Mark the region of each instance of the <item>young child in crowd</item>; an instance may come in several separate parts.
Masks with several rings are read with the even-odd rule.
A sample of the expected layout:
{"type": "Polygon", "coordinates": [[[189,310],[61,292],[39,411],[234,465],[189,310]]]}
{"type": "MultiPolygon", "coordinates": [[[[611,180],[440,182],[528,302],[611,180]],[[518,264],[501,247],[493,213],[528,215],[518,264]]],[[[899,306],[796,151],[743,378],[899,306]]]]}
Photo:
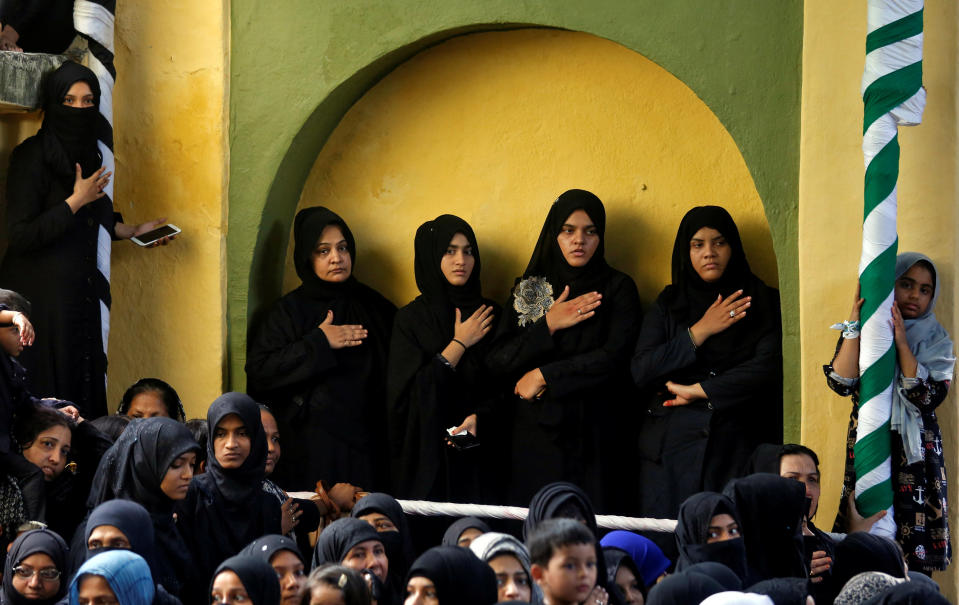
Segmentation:
{"type": "Polygon", "coordinates": [[[542,521],[529,536],[527,545],[530,553],[532,578],[542,590],[547,605],[575,605],[585,601],[597,583],[597,564],[595,536],[581,523],[571,519],[558,518],[542,521]]]}

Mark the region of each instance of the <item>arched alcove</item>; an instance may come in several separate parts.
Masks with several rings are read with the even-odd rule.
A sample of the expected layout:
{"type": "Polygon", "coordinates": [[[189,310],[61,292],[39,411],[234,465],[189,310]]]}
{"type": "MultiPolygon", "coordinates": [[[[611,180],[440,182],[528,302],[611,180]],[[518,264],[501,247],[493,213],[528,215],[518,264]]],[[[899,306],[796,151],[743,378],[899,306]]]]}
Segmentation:
{"type": "MultiPolygon", "coordinates": [[[[715,202],[727,207],[739,223],[755,270],[770,284],[777,284],[775,254],[761,200],[737,145],[712,111],[679,79],[643,56],[614,42],[585,33],[540,28],[460,35],[424,50],[397,67],[359,99],[341,119],[320,152],[307,179],[297,208],[325,204],[346,218],[358,240],[357,276],[402,306],[417,294],[413,276],[413,235],[419,223],[444,213],[455,213],[473,224],[484,256],[484,291],[496,300],[505,300],[514,278],[524,269],[550,203],[568,188],[590,189],[605,201],[608,216],[607,259],[636,279],[642,299],[647,305],[669,281],[673,238],[681,217],[691,206],[715,202]]],[[[283,292],[298,286],[288,247],[283,292]]]]}

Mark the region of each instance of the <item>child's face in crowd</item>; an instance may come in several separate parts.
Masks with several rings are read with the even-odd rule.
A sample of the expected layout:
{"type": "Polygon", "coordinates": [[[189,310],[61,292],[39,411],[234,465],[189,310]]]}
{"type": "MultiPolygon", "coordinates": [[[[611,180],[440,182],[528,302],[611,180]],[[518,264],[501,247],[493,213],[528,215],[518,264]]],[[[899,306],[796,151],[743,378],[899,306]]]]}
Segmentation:
{"type": "Polygon", "coordinates": [[[361,571],[365,569],[370,569],[384,584],[387,580],[388,568],[389,564],[383,544],[378,540],[367,540],[356,545],[347,552],[340,564],[357,571],[361,571]]]}
{"type": "Polygon", "coordinates": [[[345,602],[342,591],[334,587],[328,585],[324,583],[320,583],[312,589],[310,597],[309,605],[345,605],[345,602]]]}
{"type": "Polygon", "coordinates": [[[424,577],[414,577],[409,580],[407,587],[407,596],[404,605],[438,605],[439,601],[435,586],[432,581],[424,577]]]}
{"type": "Polygon", "coordinates": [[[174,501],[184,499],[188,491],[194,472],[196,461],[196,452],[188,452],[181,455],[174,460],[168,468],[160,485],[161,491],[169,498],[174,501]]]}
{"type": "Polygon", "coordinates": [[[44,475],[45,481],[52,481],[60,475],[66,466],[72,442],[72,434],[69,428],[57,425],[40,432],[29,446],[22,451],[23,457],[41,469],[44,475]]]}
{"type": "Polygon", "coordinates": [[[0,328],[0,346],[6,354],[17,358],[22,351],[23,347],[20,341],[20,332],[18,326],[8,326],[0,328]]]}
{"type": "Polygon", "coordinates": [[[935,290],[932,273],[924,266],[917,263],[904,273],[896,282],[894,292],[895,300],[904,319],[914,319],[924,314],[928,308],[935,290]]]}
{"type": "Polygon", "coordinates": [[[281,455],[280,436],[277,424],[273,415],[265,410],[261,410],[260,414],[267,441],[268,447],[265,473],[268,475],[272,474],[281,455]]]}
{"type": "Polygon", "coordinates": [[[307,582],[303,564],[295,554],[287,550],[281,550],[271,558],[270,563],[280,580],[281,592],[281,605],[295,605],[301,602],[298,597],[299,589],[307,582]]]}
{"type": "Polygon", "coordinates": [[[215,457],[223,469],[236,469],[241,467],[250,453],[251,447],[251,440],[249,432],[238,415],[234,414],[228,414],[217,424],[213,436],[215,457]]]}
{"type": "Polygon", "coordinates": [[[582,543],[562,546],[555,550],[546,567],[534,565],[532,569],[533,576],[552,605],[560,605],[582,603],[588,596],[596,584],[597,574],[596,548],[594,544],[582,543]]]}
{"type": "Polygon", "coordinates": [[[498,592],[498,602],[511,601],[529,602],[531,597],[530,579],[517,558],[510,554],[502,554],[491,559],[488,563],[494,572],[496,577],[498,592]]]}
{"type": "Polygon", "coordinates": [[[168,410],[160,394],[155,391],[146,391],[137,395],[132,399],[126,415],[135,418],[169,417],[168,410]]]}
{"type": "Polygon", "coordinates": [[[712,543],[741,538],[739,526],[731,515],[723,513],[718,515],[713,516],[707,529],[707,543],[712,543]]]}
{"type": "Polygon", "coordinates": [[[811,501],[809,513],[810,519],[814,516],[817,510],[821,491],[819,471],[811,457],[805,454],[789,454],[782,457],[780,461],[780,475],[784,477],[798,480],[805,485],[806,495],[811,501]]]}

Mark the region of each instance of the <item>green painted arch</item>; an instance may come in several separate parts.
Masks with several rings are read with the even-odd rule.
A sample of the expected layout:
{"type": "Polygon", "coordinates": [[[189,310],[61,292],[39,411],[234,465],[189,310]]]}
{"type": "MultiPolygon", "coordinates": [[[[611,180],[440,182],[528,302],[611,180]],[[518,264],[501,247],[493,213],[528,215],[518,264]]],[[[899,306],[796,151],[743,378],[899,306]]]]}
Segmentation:
{"type": "Polygon", "coordinates": [[[230,171],[227,243],[228,387],[243,390],[247,327],[257,314],[280,294],[286,246],[293,215],[306,178],[325,141],[352,104],[396,66],[426,48],[454,36],[474,32],[523,27],[550,27],[585,32],[614,41],[651,59],[689,86],[718,117],[740,148],[763,202],[774,241],[783,304],[786,436],[799,438],[798,188],[803,3],[772,3],[761,0],[721,0],[713,3],[661,2],[654,0],[607,0],[591,4],[589,12],[577,1],[528,2],[451,0],[423,1],[391,0],[339,3],[334,0],[287,0],[282,3],[233,0],[231,8],[230,107],[230,171]]]}

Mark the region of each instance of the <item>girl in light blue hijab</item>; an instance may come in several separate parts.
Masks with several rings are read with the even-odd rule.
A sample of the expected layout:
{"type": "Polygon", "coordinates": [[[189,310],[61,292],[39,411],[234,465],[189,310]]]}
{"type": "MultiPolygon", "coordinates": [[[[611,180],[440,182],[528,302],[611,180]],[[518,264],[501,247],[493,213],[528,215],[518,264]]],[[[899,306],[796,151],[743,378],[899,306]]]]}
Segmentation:
{"type": "Polygon", "coordinates": [[[87,602],[96,602],[98,597],[103,601],[110,597],[107,591],[111,592],[119,605],[152,605],[155,594],[155,584],[146,561],[140,556],[130,551],[122,550],[114,550],[100,553],[86,561],[77,572],[70,586],[69,597],[69,605],[78,605],[81,593],[87,602]],[[104,580],[107,586],[102,585],[104,580]]]}
{"type": "MultiPolygon", "coordinates": [[[[894,519],[898,529],[897,540],[903,549],[910,569],[925,573],[945,569],[952,558],[946,492],[946,471],[943,458],[942,437],[935,410],[945,400],[954,373],[955,357],[953,343],[947,331],[938,321],[934,312],[942,281],[932,260],[919,253],[907,252],[896,256],[895,284],[889,318],[893,329],[896,355],[896,378],[893,386],[891,451],[894,519]]],[[[842,324],[843,333],[832,364],[824,367],[828,385],[840,395],[852,397],[854,403],[850,421],[844,484],[839,513],[833,531],[847,532],[848,498],[855,488],[855,478],[853,445],[858,418],[859,388],[858,368],[859,350],[859,312],[865,301],[857,296],[849,319],[842,324]]]]}

